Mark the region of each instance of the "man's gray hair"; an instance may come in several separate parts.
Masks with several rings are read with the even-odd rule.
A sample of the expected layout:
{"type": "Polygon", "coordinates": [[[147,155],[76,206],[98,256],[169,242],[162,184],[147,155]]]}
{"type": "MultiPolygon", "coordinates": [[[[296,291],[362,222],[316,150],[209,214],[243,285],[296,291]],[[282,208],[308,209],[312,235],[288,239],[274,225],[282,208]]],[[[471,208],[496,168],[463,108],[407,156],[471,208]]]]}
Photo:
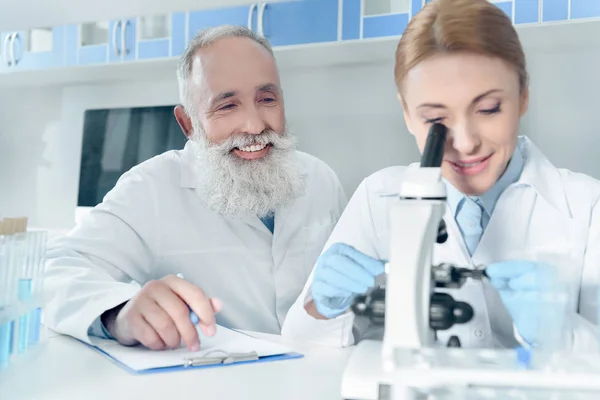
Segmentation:
{"type": "Polygon", "coordinates": [[[263,46],[274,58],[274,52],[268,40],[244,26],[230,25],[222,25],[201,31],[191,40],[180,58],[177,68],[177,76],[179,85],[180,101],[188,113],[191,112],[188,89],[188,81],[192,66],[194,56],[200,49],[204,48],[221,39],[232,37],[247,38],[253,40],[263,46]]]}

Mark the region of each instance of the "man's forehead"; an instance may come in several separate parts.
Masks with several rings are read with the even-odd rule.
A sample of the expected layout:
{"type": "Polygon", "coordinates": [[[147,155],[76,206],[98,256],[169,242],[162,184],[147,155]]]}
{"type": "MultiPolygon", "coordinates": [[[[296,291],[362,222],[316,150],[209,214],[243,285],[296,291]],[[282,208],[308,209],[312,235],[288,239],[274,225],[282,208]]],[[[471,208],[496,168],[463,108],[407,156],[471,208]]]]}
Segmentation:
{"type": "Polygon", "coordinates": [[[274,60],[267,51],[267,55],[247,43],[242,42],[229,47],[229,51],[223,46],[217,47],[218,42],[197,52],[194,56],[190,78],[196,89],[205,96],[214,97],[220,95],[253,91],[278,90],[280,85],[278,72],[274,60]]]}

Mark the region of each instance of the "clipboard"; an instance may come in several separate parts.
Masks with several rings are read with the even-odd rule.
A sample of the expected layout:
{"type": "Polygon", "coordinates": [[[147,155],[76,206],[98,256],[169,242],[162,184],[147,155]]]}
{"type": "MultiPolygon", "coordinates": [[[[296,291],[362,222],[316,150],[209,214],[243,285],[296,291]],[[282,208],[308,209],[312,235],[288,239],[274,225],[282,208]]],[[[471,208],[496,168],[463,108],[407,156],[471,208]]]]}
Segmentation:
{"type": "Polygon", "coordinates": [[[302,354],[293,351],[287,347],[278,343],[255,338],[242,332],[220,326],[217,326],[217,334],[212,337],[205,337],[198,328],[202,348],[197,352],[189,352],[183,345],[179,348],[174,350],[154,351],[141,346],[128,347],[123,346],[112,340],[90,337],[92,344],[81,342],[92,349],[97,351],[122,368],[133,374],[146,374],[208,368],[213,368],[256,363],[272,362],[302,358],[302,354]]]}

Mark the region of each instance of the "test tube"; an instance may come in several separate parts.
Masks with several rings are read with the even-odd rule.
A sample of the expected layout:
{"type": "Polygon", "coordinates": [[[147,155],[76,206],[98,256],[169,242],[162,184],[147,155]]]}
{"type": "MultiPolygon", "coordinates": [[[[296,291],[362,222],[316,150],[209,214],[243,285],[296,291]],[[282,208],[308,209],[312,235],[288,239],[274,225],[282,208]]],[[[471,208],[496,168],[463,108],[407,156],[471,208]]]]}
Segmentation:
{"type": "Polygon", "coordinates": [[[17,247],[18,251],[16,260],[17,264],[17,269],[21,271],[18,281],[18,298],[21,308],[21,315],[19,316],[18,337],[17,347],[18,353],[22,353],[28,348],[30,333],[30,313],[28,307],[30,303],[32,292],[33,262],[33,258],[30,252],[32,235],[30,233],[24,232],[16,235],[18,245],[17,247]]]}
{"type": "Polygon", "coordinates": [[[0,247],[0,268],[2,289],[0,292],[0,308],[3,312],[0,312],[0,366],[7,366],[13,352],[15,327],[14,320],[15,311],[17,307],[16,290],[16,270],[14,261],[15,253],[15,235],[4,235],[0,237],[1,244],[0,247]]]}
{"type": "Polygon", "coordinates": [[[32,344],[38,343],[40,339],[41,329],[42,303],[43,284],[45,260],[46,244],[47,236],[45,231],[41,231],[37,232],[31,232],[32,236],[30,252],[32,255],[32,297],[35,302],[35,308],[31,311],[30,322],[30,330],[29,343],[32,344]]]}
{"type": "Polygon", "coordinates": [[[7,259],[8,245],[8,241],[6,235],[0,235],[0,367],[4,367],[8,364],[11,344],[10,343],[10,322],[8,314],[8,299],[9,283],[7,259]]]}

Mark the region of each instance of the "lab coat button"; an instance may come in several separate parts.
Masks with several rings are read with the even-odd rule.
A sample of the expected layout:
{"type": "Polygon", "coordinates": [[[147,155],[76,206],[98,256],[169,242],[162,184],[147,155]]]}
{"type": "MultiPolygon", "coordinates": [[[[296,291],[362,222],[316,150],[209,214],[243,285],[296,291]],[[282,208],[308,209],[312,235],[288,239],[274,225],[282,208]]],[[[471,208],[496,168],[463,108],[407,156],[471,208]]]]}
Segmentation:
{"type": "Polygon", "coordinates": [[[475,330],[474,333],[475,337],[480,338],[483,336],[483,332],[480,330],[475,330]]]}

